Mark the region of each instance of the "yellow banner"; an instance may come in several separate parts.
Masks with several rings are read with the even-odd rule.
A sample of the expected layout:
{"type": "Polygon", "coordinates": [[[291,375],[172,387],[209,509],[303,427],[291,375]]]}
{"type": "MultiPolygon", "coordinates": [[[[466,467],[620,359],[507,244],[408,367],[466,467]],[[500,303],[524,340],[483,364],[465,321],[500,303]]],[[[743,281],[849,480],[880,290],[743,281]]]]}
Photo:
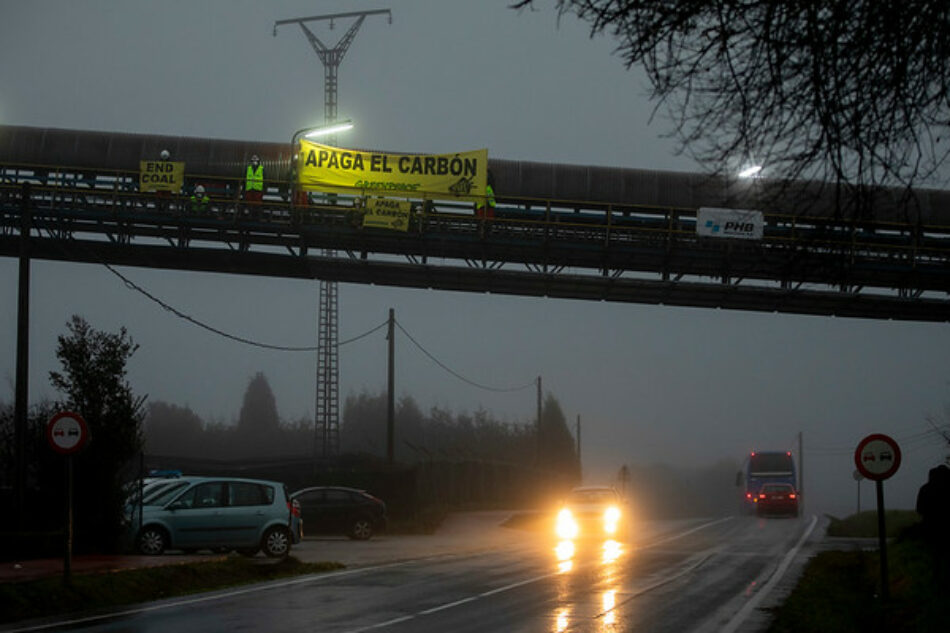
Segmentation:
{"type": "Polygon", "coordinates": [[[408,230],[412,205],[409,201],[380,198],[371,198],[366,200],[363,227],[370,227],[404,231],[408,230]]]}
{"type": "Polygon", "coordinates": [[[139,191],[168,191],[177,192],[181,190],[184,181],[185,163],[180,161],[140,161],[140,168],[139,191]]]}
{"type": "Polygon", "coordinates": [[[430,155],[395,154],[351,150],[322,145],[301,139],[297,168],[298,185],[304,189],[329,192],[386,195],[417,198],[428,197],[477,201],[484,198],[487,178],[487,149],[452,154],[430,155]]]}

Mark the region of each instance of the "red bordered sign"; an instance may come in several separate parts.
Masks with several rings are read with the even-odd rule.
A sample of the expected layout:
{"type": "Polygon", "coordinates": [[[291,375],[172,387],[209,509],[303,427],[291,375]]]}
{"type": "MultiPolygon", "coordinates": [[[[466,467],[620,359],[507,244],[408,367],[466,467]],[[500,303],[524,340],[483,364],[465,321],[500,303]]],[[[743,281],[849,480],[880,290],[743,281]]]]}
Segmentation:
{"type": "Polygon", "coordinates": [[[856,467],[860,473],[869,479],[878,481],[887,479],[897,472],[901,462],[901,452],[896,441],[886,435],[880,434],[872,434],[860,441],[855,451],[854,458],[856,467]]]}
{"type": "Polygon", "coordinates": [[[48,442],[53,450],[62,454],[71,454],[81,450],[90,438],[89,429],[84,419],[77,413],[67,411],[56,414],[49,420],[46,431],[48,442]]]}

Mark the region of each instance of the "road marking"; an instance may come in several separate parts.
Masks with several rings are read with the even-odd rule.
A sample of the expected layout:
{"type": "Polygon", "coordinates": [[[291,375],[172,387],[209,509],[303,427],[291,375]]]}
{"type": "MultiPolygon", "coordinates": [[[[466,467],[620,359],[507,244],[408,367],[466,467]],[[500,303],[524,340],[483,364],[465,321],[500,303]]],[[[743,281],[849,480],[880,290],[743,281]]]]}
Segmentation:
{"type": "Polygon", "coordinates": [[[681,577],[691,573],[702,565],[720,550],[722,546],[717,546],[699,555],[698,560],[670,576],[659,579],[651,584],[631,592],[625,599],[606,610],[595,615],[594,619],[605,617],[608,614],[617,610],[634,599],[676,580],[681,577]]]}
{"type": "Polygon", "coordinates": [[[415,561],[402,561],[386,564],[349,570],[344,570],[317,575],[313,574],[282,581],[273,581],[265,584],[219,593],[211,593],[195,597],[111,612],[103,614],[41,624],[9,630],[5,633],[24,633],[66,626],[73,626],[122,617],[147,613],[162,610],[225,599],[257,592],[311,582],[318,582],[328,579],[335,578],[407,564],[415,561]]]}
{"type": "Polygon", "coordinates": [[[476,595],[461,599],[454,602],[448,603],[422,611],[418,612],[418,615],[427,615],[451,608],[479,599],[480,595],[476,595]]]}
{"type": "Polygon", "coordinates": [[[362,632],[391,626],[399,623],[414,619],[416,615],[405,616],[396,618],[383,622],[370,625],[357,629],[350,630],[346,633],[362,633],[362,632]]]}
{"type": "MultiPolygon", "coordinates": [[[[346,633],[361,633],[369,630],[381,628],[419,616],[427,615],[446,610],[465,604],[470,603],[482,598],[498,594],[520,587],[538,582],[556,576],[563,575],[558,571],[527,579],[424,610],[408,616],[356,629],[347,630],[346,633]]],[[[621,604],[671,582],[684,575],[690,573],[707,561],[721,547],[717,546],[700,555],[697,561],[669,577],[660,579],[648,586],[640,589],[621,604]]],[[[711,521],[637,549],[646,549],[681,538],[698,531],[732,519],[732,517],[711,521]]],[[[594,617],[601,617],[610,611],[608,610],[594,617]]],[[[591,566],[597,563],[590,563],[584,566],[591,566]]]]}
{"type": "Polygon", "coordinates": [[[727,624],[721,629],[719,633],[734,633],[738,628],[784,575],[796,555],[812,532],[817,522],[818,516],[813,514],[811,523],[803,533],[794,547],[787,553],[778,567],[761,590],[754,594],[727,624]]]}
{"type": "Polygon", "coordinates": [[[702,524],[686,531],[641,547],[638,549],[650,549],[662,544],[677,540],[693,533],[720,523],[732,520],[734,517],[731,516],[702,524]]]}
{"type": "MultiPolygon", "coordinates": [[[[375,571],[419,562],[426,559],[411,559],[391,563],[315,575],[314,574],[223,592],[217,592],[194,597],[116,611],[103,614],[45,623],[8,630],[7,633],[25,633],[61,627],[82,625],[107,620],[227,599],[248,594],[307,583],[321,582],[325,580],[375,571]]],[[[429,613],[433,613],[489,596],[501,593],[558,575],[562,572],[552,572],[481,593],[467,598],[435,607],[410,615],[348,631],[346,633],[358,633],[362,631],[387,627],[429,613]]],[[[681,538],[695,532],[731,519],[732,517],[725,518],[709,522],[639,548],[646,549],[681,538]]],[[[668,580],[644,589],[640,594],[669,582],[668,580]]],[[[428,557],[433,558],[453,557],[453,554],[428,557]]]]}

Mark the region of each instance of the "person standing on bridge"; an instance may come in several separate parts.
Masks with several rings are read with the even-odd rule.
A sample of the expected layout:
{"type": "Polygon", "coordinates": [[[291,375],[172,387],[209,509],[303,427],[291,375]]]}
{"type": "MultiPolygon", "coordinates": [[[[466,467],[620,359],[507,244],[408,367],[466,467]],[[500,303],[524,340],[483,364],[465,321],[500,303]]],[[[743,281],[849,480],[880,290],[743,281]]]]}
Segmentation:
{"type": "Polygon", "coordinates": [[[490,169],[487,174],[487,182],[485,192],[484,200],[479,202],[476,208],[476,217],[483,218],[491,219],[495,217],[495,211],[496,203],[494,193],[494,180],[493,173],[490,169]]]}
{"type": "MultiPolygon", "coordinates": [[[[171,208],[170,198],[172,197],[171,191],[165,190],[156,190],[153,195],[156,197],[156,208],[161,211],[165,212],[169,212],[171,208]]],[[[171,154],[166,148],[160,151],[160,160],[163,162],[169,162],[171,159],[171,154]]]]}
{"type": "Polygon", "coordinates": [[[490,230],[490,222],[495,216],[495,209],[496,203],[494,193],[494,179],[492,171],[488,169],[484,199],[476,202],[476,209],[475,213],[476,217],[485,221],[479,222],[479,232],[482,237],[490,230]]]}
{"type": "Polygon", "coordinates": [[[259,157],[257,154],[251,156],[250,163],[246,168],[244,188],[244,200],[253,204],[258,204],[262,201],[264,185],[264,169],[259,157]]]}
{"type": "Polygon", "coordinates": [[[190,198],[190,208],[192,213],[198,215],[205,215],[208,213],[210,205],[210,197],[206,194],[205,187],[199,184],[196,187],[193,194],[190,198]]]}

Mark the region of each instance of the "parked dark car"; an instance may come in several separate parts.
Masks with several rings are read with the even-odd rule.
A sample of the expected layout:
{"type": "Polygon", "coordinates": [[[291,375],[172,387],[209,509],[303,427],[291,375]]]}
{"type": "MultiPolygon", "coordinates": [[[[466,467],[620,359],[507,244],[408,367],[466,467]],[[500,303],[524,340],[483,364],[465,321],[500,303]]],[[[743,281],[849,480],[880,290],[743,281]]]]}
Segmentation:
{"type": "Polygon", "coordinates": [[[789,514],[795,516],[799,515],[799,501],[797,492],[791,484],[783,483],[770,483],[763,486],[755,500],[757,514],[789,514]]]}
{"type": "Polygon", "coordinates": [[[304,534],[343,534],[354,540],[367,540],[376,533],[385,529],[387,523],[386,504],[378,498],[362,490],[345,487],[311,487],[292,492],[291,499],[299,504],[304,534]]]}

